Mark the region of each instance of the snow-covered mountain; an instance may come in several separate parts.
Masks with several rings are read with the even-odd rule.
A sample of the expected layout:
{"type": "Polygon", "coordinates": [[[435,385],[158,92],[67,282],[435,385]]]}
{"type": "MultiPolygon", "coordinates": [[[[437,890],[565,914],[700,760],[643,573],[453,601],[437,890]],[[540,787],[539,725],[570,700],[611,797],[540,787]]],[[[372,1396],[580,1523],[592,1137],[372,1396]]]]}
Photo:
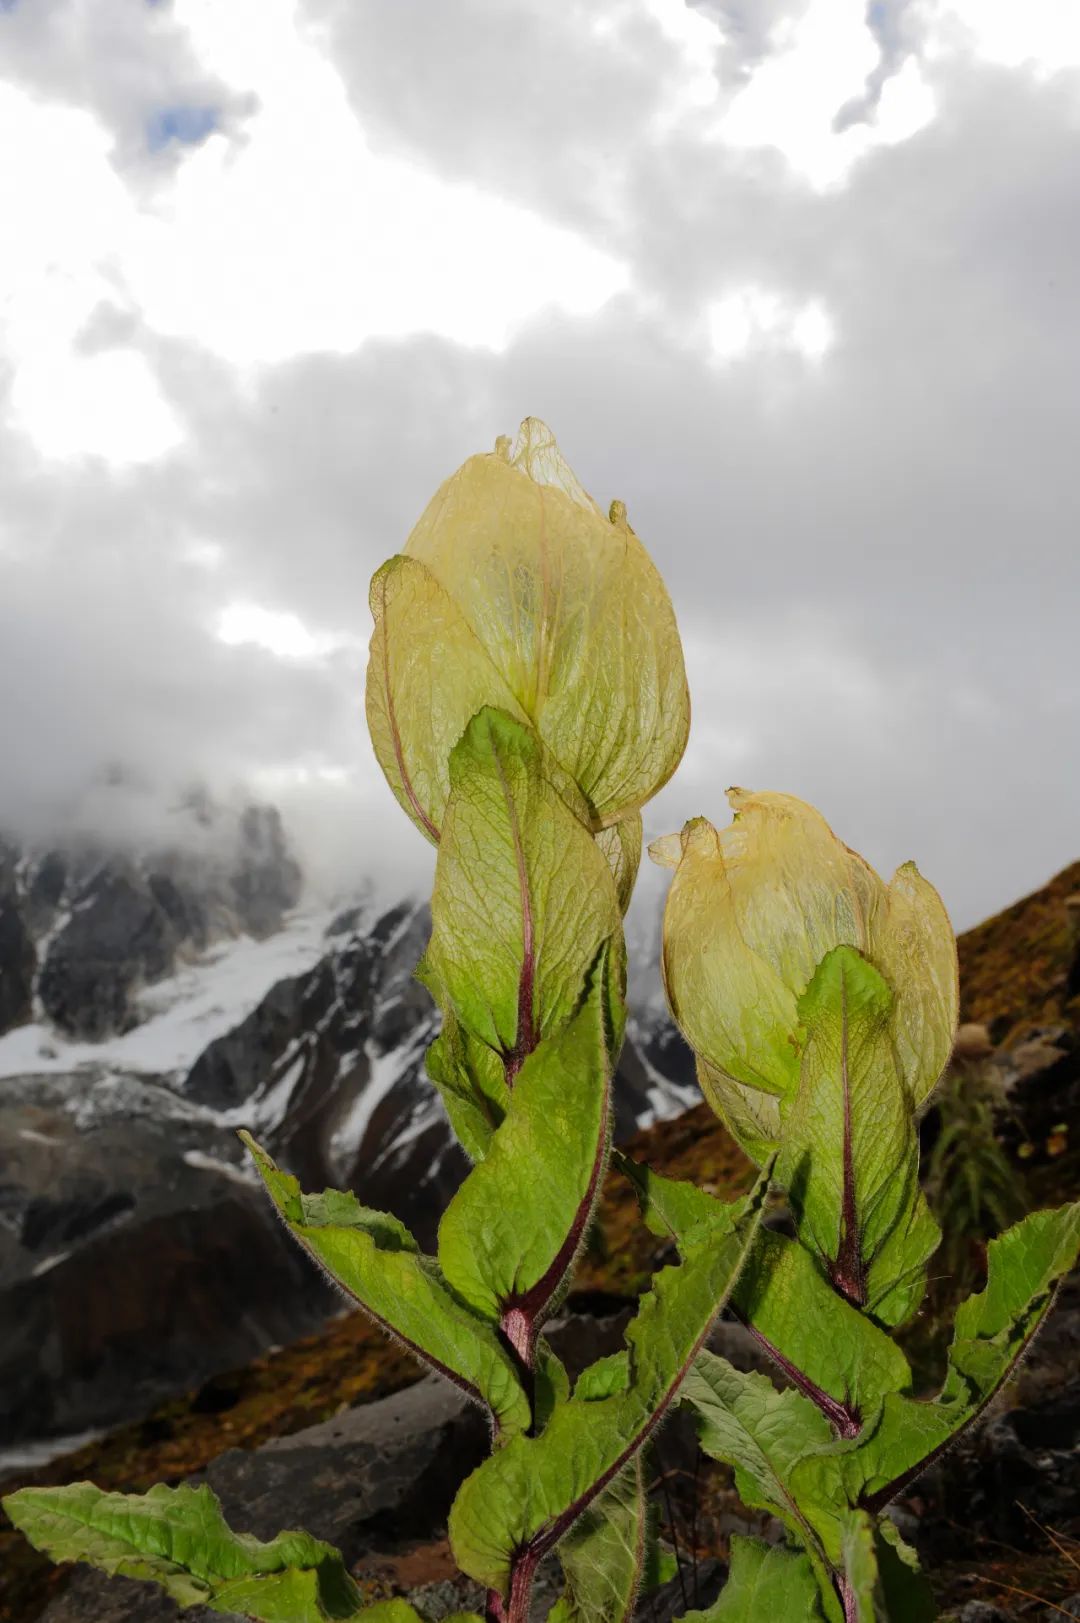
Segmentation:
{"type": "MultiPolygon", "coordinates": [[[[430,1245],[442,1207],[467,1168],[422,1063],[438,1022],[428,995],[412,976],[430,927],[425,907],[409,901],[385,911],[364,900],[332,914],[301,905],[300,875],[275,812],[251,807],[212,854],[7,850],[0,871],[0,1133],[0,1445],[7,1450],[132,1416],[158,1397],[304,1332],[336,1309],[338,1300],[274,1222],[235,1133],[245,1125],[308,1187],[353,1187],[369,1205],[395,1210],[430,1245]]],[[[668,1026],[651,1016],[631,1025],[617,1085],[619,1135],[682,1108],[696,1096],[688,1056],[668,1026]]]]}

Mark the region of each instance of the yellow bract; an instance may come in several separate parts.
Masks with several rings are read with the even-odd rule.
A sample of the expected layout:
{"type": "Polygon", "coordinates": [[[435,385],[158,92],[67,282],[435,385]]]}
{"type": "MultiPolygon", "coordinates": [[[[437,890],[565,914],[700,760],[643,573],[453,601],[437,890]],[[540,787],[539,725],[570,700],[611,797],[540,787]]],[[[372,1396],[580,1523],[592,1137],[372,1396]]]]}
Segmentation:
{"type": "Polygon", "coordinates": [[[663,974],[673,1014],[697,1055],[703,1091],[748,1148],[762,1156],[779,1129],[779,1100],[791,1094],[799,1074],[800,1038],[797,1004],[821,960],[842,943],[854,947],[885,977],[895,997],[889,1029],[897,1061],[914,1109],[924,1104],[948,1061],[957,1021],[958,981],[955,939],[941,899],[910,862],[899,869],[889,885],[837,838],[814,807],[787,795],[730,790],[734,822],[719,832],[705,818],[688,822],[681,835],[664,837],[649,848],[653,860],[675,869],[664,918],[663,974]]]}
{"type": "Polygon", "coordinates": [[[436,493],[409,538],[402,556],[385,565],[373,581],[372,606],[376,622],[368,673],[367,716],[377,756],[399,801],[428,836],[437,839],[449,786],[446,761],[471,717],[484,705],[493,705],[534,727],[558,769],[577,787],[595,831],[630,818],[670,777],[683,753],[689,725],[689,703],[681,647],[670,600],[658,573],[616,502],[607,518],[579,485],[544,424],[528,419],[515,446],[503,439],[494,453],[471,457],[436,493]]]}

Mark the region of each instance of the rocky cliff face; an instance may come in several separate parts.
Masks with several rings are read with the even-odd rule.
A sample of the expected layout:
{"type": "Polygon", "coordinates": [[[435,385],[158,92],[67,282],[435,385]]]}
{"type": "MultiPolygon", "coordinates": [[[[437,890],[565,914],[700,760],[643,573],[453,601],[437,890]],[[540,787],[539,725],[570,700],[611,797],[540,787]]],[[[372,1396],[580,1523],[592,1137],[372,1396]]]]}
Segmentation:
{"type": "Polygon", "coordinates": [[[9,841],[0,850],[0,1033],[29,1020],[36,1000],[42,1014],[65,1036],[97,1041],[137,1024],[139,990],[173,972],[181,961],[216,941],[246,934],[258,939],[274,933],[301,896],[301,870],[289,851],[277,809],[253,804],[234,818],[202,808],[200,841],[136,855],[107,850],[96,842],[81,840],[43,850],[21,850],[9,841]]]}
{"type": "MultiPolygon", "coordinates": [[[[239,822],[235,844],[209,863],[175,852],[135,858],[88,851],[9,852],[0,872],[0,1008],[11,1012],[0,1046],[0,1460],[26,1457],[27,1445],[104,1426],[145,1411],[151,1402],[304,1332],[333,1312],[339,1301],[278,1227],[235,1135],[246,1126],[308,1187],[350,1187],[372,1206],[396,1211],[430,1247],[440,1212],[466,1168],[422,1063],[438,1025],[432,1003],[412,975],[430,928],[426,909],[407,902],[384,912],[362,903],[334,916],[296,908],[301,881],[275,812],[254,810],[239,822]]],[[[623,1135],[695,1097],[688,1057],[663,1028],[632,1026],[620,1068],[618,1132],[623,1135]]]]}

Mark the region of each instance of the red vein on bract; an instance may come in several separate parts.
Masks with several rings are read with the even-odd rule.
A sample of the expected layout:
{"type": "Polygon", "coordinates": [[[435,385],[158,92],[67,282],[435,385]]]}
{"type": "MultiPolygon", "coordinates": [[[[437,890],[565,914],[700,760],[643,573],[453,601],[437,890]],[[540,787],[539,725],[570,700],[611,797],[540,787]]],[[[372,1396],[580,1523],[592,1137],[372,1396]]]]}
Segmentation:
{"type": "Polygon", "coordinates": [[[516,809],[496,742],[493,739],[493,754],[507,806],[518,877],[522,914],[522,960],[519,973],[517,1020],[514,1049],[503,1056],[506,1081],[511,1086],[526,1058],[536,1048],[539,1038],[535,1025],[534,1001],[536,964],[535,955],[535,930],[528,876],[516,809]]]}
{"type": "Polygon", "coordinates": [[[866,1302],[866,1285],[862,1259],[854,1176],[848,1040],[847,987],[846,973],[841,969],[841,1074],[843,1093],[843,1184],[841,1218],[841,1234],[837,1257],[830,1265],[830,1273],[834,1284],[849,1301],[862,1308],[866,1302]]]}

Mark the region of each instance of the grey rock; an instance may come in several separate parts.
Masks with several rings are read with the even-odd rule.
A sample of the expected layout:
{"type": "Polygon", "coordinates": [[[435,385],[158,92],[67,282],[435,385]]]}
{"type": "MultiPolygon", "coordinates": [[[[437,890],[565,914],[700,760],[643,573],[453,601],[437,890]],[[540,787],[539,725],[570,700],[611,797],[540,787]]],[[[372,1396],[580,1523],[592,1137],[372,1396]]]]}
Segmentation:
{"type": "MultiPolygon", "coordinates": [[[[387,1561],[443,1534],[449,1509],[461,1479],[485,1457],[491,1445],[486,1417],[447,1382],[428,1377],[397,1395],[346,1411],[334,1419],[251,1451],[229,1450],[195,1480],[208,1482],[219,1498],[232,1528],[270,1539],[286,1525],[300,1527],[337,1547],[358,1579],[385,1577],[387,1561]]],[[[49,1604],[41,1623],[163,1623],[181,1615],[177,1606],[152,1585],[107,1577],[79,1566],[66,1590],[49,1604]]],[[[669,1623],[684,1612],[687,1600],[702,1606],[712,1604],[722,1584],[724,1567],[710,1559],[642,1599],[635,1614],[640,1623],[669,1623]]],[[[483,1594],[461,1575],[410,1589],[409,1598],[435,1620],[463,1607],[482,1608],[483,1594]]],[[[557,1562],[553,1558],[540,1570],[534,1592],[534,1619],[544,1619],[562,1587],[557,1562]]],[[[182,1613],[186,1623],[212,1623],[223,1615],[198,1607],[182,1613]]]]}
{"type": "Polygon", "coordinates": [[[34,942],[13,890],[0,888],[0,1035],[31,1018],[36,959],[34,942]]]}
{"type": "Polygon", "coordinates": [[[62,852],[54,850],[30,861],[26,880],[24,902],[27,927],[36,936],[50,927],[60,906],[68,884],[69,860],[62,852]]]}
{"type": "Polygon", "coordinates": [[[302,886],[301,870],[289,851],[280,815],[276,807],[252,805],[245,809],[240,820],[237,860],[232,879],[238,913],[245,929],[257,937],[268,935],[280,927],[283,915],[298,904],[302,886]]]}
{"type": "Polygon", "coordinates": [[[70,917],[51,939],[42,969],[38,990],[45,1013],[66,1036],[98,1041],[111,1033],[128,1029],[134,1022],[133,994],[145,982],[162,977],[173,967],[179,937],[144,880],[133,869],[118,861],[103,865],[76,898],[70,917]]]}
{"type": "Polygon", "coordinates": [[[973,1600],[964,1604],[955,1615],[957,1623],[1008,1623],[1007,1615],[994,1605],[978,1600],[973,1600]]]}
{"type": "Polygon", "coordinates": [[[82,1074],[25,1079],[17,1093],[0,1092],[0,1447],[80,1432],[126,1419],[215,1372],[247,1361],[275,1342],[290,1339],[324,1320],[339,1300],[273,1218],[264,1195],[241,1171],[241,1150],[232,1132],[185,1112],[166,1089],[130,1082],[125,1086],[82,1074]]]}
{"type": "MultiPolygon", "coordinates": [[[[231,1527],[267,1540],[285,1527],[299,1526],[341,1549],[347,1564],[362,1576],[365,1561],[443,1527],[457,1484],[485,1455],[489,1446],[487,1422],[479,1410],[445,1382],[427,1379],[393,1396],[346,1412],[335,1419],[252,1451],[230,1450],[212,1463],[203,1477],[218,1494],[231,1527]]],[[[152,1585],[107,1577],[81,1567],[69,1586],[43,1613],[44,1623],[159,1623],[182,1615],[177,1607],[152,1585]]],[[[182,1612],[186,1623],[219,1623],[223,1615],[200,1607],[182,1612]]]]}

